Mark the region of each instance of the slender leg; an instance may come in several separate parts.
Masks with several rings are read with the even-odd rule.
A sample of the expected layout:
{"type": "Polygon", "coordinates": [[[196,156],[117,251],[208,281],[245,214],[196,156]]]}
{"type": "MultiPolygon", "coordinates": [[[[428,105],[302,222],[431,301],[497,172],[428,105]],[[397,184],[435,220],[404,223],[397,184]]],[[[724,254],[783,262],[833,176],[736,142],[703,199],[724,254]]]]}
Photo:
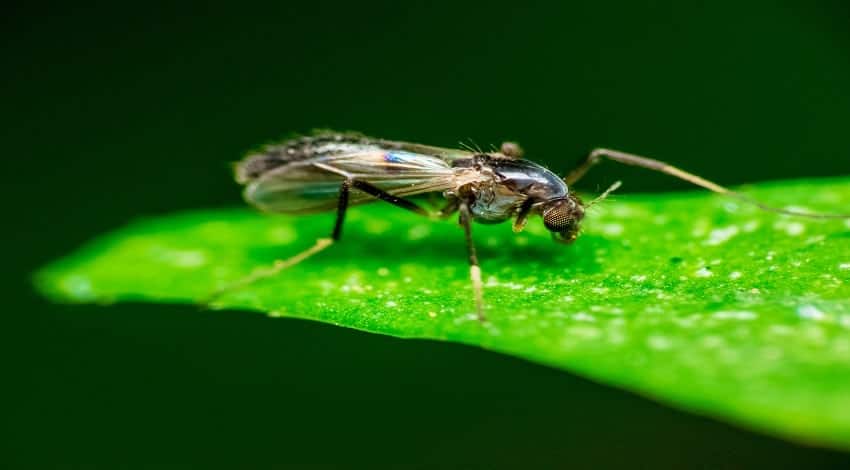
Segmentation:
{"type": "Polygon", "coordinates": [[[348,206],[351,182],[350,180],[344,180],[340,188],[337,211],[337,215],[331,237],[331,241],[339,241],[341,237],[344,221],[348,206]]]}
{"type": "Polygon", "coordinates": [[[259,268],[247,276],[214,292],[204,303],[210,303],[226,293],[242,288],[266,278],[274,276],[286,269],[296,265],[329,247],[335,242],[340,240],[345,217],[349,203],[350,189],[353,187],[384,201],[424,216],[430,215],[426,211],[417,205],[405,199],[390,194],[368,183],[348,178],[343,181],[340,187],[338,203],[337,214],[333,230],[330,238],[323,238],[317,239],[313,246],[287,259],[275,261],[271,266],[259,268]]]}
{"type": "Polygon", "coordinates": [[[348,205],[351,184],[351,180],[344,180],[340,187],[337,214],[331,238],[318,238],[313,246],[285,260],[277,260],[270,266],[258,268],[247,276],[216,291],[202,302],[208,304],[228,293],[245,287],[263,279],[274,276],[284,270],[297,264],[322,251],[340,239],[344,220],[348,205]]]}
{"type": "Polygon", "coordinates": [[[406,199],[390,194],[371,184],[360,180],[352,180],[351,185],[355,188],[381,200],[387,202],[396,206],[418,214],[423,216],[430,217],[430,214],[426,210],[414,203],[406,199]]]}
{"type": "Polygon", "coordinates": [[[564,178],[565,182],[569,185],[573,184],[579,180],[588,172],[590,168],[601,162],[603,158],[631,166],[635,166],[667,174],[718,193],[725,194],[733,193],[732,191],[721,186],[668,164],[664,162],[633,154],[602,148],[597,148],[592,151],[577,167],[564,178]]]}
{"type": "Polygon", "coordinates": [[[531,213],[533,205],[535,201],[533,198],[527,198],[522,204],[519,209],[517,213],[516,218],[513,224],[512,228],[515,233],[520,233],[524,228],[527,222],[528,217],[531,213]]]}
{"type": "Polygon", "coordinates": [[[391,194],[365,181],[355,179],[352,175],[327,164],[321,163],[315,163],[314,166],[343,177],[348,182],[349,186],[355,188],[381,200],[426,217],[431,217],[427,211],[416,204],[406,199],[391,194]]]}
{"type": "Polygon", "coordinates": [[[216,291],[202,302],[205,304],[211,303],[223,295],[228,293],[245,287],[263,279],[271,277],[288,268],[293,266],[322,251],[335,241],[329,238],[321,238],[316,240],[315,244],[309,248],[285,260],[276,260],[271,266],[259,268],[255,270],[249,275],[216,291]]]}
{"type": "Polygon", "coordinates": [[[784,209],[771,206],[763,203],[698,176],[661,161],[637,155],[604,148],[597,148],[592,151],[579,165],[564,178],[565,182],[569,185],[576,183],[594,166],[604,159],[627,165],[639,167],[667,174],[674,177],[691,183],[714,192],[739,199],[766,211],[788,215],[813,218],[828,219],[843,219],[850,218],[850,214],[837,214],[815,213],[784,209]]]}
{"type": "Polygon", "coordinates": [[[467,202],[464,201],[460,203],[459,212],[459,222],[462,226],[464,230],[468,253],[470,268],[470,276],[475,302],[477,317],[482,322],[486,321],[483,304],[483,288],[481,276],[481,272],[471,232],[471,217],[469,207],[467,202]]]}
{"type": "Polygon", "coordinates": [[[439,211],[437,214],[437,217],[442,219],[450,217],[453,214],[459,209],[460,205],[460,200],[455,197],[451,197],[443,207],[439,211]]]}

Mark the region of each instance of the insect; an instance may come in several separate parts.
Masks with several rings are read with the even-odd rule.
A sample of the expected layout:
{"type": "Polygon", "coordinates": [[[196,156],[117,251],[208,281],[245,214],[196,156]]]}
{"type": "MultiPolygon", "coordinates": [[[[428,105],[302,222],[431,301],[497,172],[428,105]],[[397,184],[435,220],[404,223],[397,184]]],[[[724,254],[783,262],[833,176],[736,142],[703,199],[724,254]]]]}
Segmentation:
{"type": "Polygon", "coordinates": [[[714,192],[737,198],[765,210],[788,215],[819,218],[846,218],[850,215],[809,213],[772,207],[658,160],[604,148],[595,149],[563,178],[538,164],[523,159],[522,149],[515,143],[505,142],[498,151],[486,152],[474,149],[451,149],[405,142],[372,138],[356,133],[320,132],[270,145],[246,157],[235,165],[235,180],[245,186],[244,199],[260,210],[273,213],[304,214],[336,210],[336,218],[329,237],[317,239],[313,246],[287,259],[280,260],[217,292],[214,296],[276,274],[322,251],[341,239],[346,212],[350,206],[379,200],[426,217],[448,217],[456,213],[464,232],[476,311],[479,320],[485,320],[481,269],[472,236],[472,222],[497,223],[513,219],[513,231],[521,232],[530,216],[540,214],[544,225],[558,242],[571,243],[576,240],[587,209],[602,200],[619,187],[619,181],[592,202],[584,203],[570,188],[603,159],[668,174],[714,192]],[[431,213],[410,199],[414,195],[436,193],[444,196],[445,204],[437,213],[431,213]]]}

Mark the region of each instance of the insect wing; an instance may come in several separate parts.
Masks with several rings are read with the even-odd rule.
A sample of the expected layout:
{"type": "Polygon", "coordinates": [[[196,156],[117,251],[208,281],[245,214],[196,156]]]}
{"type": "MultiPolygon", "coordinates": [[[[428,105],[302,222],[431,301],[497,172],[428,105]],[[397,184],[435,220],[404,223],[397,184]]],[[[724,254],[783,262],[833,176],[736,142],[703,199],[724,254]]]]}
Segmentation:
{"type": "Polygon", "coordinates": [[[383,140],[379,143],[388,148],[398,149],[409,153],[418,154],[435,157],[450,163],[459,159],[466,159],[470,158],[474,155],[471,151],[464,150],[440,147],[426,145],[408,142],[383,140]]]}
{"type": "MultiPolygon", "coordinates": [[[[248,185],[245,191],[245,198],[260,209],[270,212],[295,213],[309,213],[330,210],[336,207],[341,183],[347,177],[367,182],[391,194],[398,196],[407,196],[450,189],[455,186],[455,172],[448,161],[442,158],[403,150],[370,150],[359,152],[338,154],[290,163],[270,171],[248,185]]],[[[352,189],[349,199],[350,205],[374,201],[373,197],[360,191],[352,189]]]]}

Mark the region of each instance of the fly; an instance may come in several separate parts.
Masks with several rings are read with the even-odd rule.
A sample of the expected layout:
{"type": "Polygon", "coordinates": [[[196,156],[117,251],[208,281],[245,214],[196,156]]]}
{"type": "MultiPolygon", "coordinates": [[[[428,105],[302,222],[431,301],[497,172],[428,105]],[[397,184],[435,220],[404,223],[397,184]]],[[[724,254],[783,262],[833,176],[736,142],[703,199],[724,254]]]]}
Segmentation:
{"type": "Polygon", "coordinates": [[[592,202],[584,203],[570,188],[603,159],[664,173],[712,191],[739,199],[765,210],[781,214],[818,218],[850,218],[850,214],[819,214],[772,207],[666,163],[641,156],[603,148],[595,149],[564,178],[533,162],[523,159],[522,149],[515,143],[505,142],[498,151],[484,152],[474,149],[451,149],[404,142],[371,138],[357,133],[323,132],[270,145],[246,157],[235,166],[236,181],[245,186],[244,197],[248,203],[265,212],[293,214],[306,214],[330,211],[337,213],[330,237],[317,239],[313,246],[287,259],[275,261],[273,265],[257,270],[247,277],[216,292],[214,296],[274,275],[322,251],[341,239],[346,212],[350,206],[380,200],[425,217],[447,218],[456,213],[464,232],[476,312],[481,321],[485,320],[481,269],[472,236],[472,222],[497,223],[512,219],[514,232],[521,232],[530,216],[539,215],[555,241],[569,244],[576,240],[587,209],[620,187],[619,181],[592,202]],[[429,212],[410,199],[414,195],[438,193],[446,200],[444,206],[436,213],[429,212]]]}

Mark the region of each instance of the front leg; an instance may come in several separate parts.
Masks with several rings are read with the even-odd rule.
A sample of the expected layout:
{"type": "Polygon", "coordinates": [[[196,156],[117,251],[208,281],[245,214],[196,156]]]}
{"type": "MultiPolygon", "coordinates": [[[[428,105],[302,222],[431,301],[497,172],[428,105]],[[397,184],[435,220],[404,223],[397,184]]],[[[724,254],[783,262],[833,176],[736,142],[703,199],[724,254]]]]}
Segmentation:
{"type": "Polygon", "coordinates": [[[444,219],[449,217],[459,210],[460,206],[460,199],[454,196],[448,196],[447,201],[443,207],[437,212],[436,216],[440,219],[444,219]]]}
{"type": "Polygon", "coordinates": [[[592,151],[579,165],[564,178],[565,183],[571,186],[578,181],[594,166],[604,159],[626,165],[638,167],[657,172],[666,174],[716,193],[736,198],[766,211],[780,214],[817,219],[850,219],[850,213],[822,213],[801,211],[776,207],[763,203],[748,196],[732,190],[694,174],[664,162],[638,155],[605,148],[597,148],[592,151]]]}

